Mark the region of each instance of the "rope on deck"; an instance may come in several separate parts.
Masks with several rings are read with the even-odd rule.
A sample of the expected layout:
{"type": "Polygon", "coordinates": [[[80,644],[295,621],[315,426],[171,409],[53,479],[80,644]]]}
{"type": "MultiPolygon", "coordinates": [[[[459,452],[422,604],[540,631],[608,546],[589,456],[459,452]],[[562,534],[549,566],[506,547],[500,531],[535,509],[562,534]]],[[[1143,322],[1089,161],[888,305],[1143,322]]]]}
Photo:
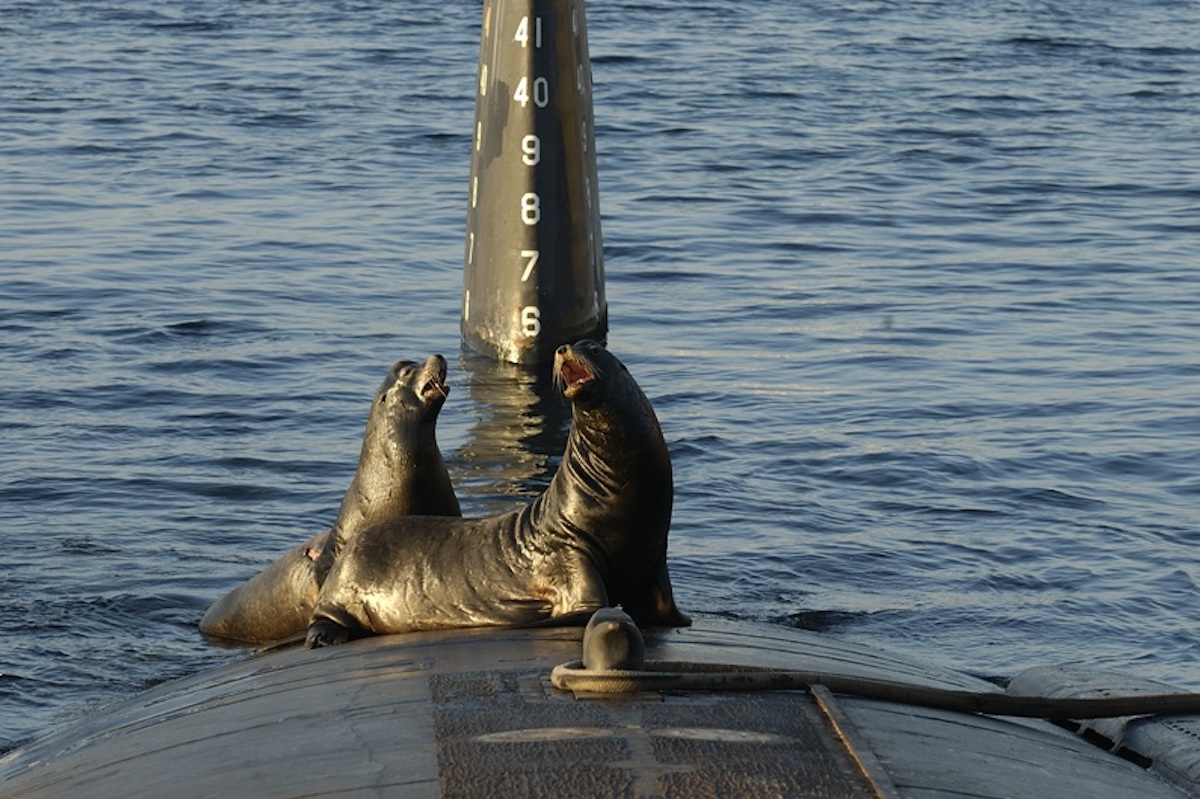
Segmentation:
{"type": "Polygon", "coordinates": [[[701,691],[754,691],[809,690],[811,686],[821,685],[835,693],[937,709],[1000,716],[1051,719],[1076,719],[1155,715],[1200,714],[1200,693],[1170,693],[1088,698],[1057,698],[1013,695],[1001,692],[980,692],[950,689],[873,678],[803,670],[787,670],[719,664],[703,664],[663,661],[647,662],[641,670],[585,669],[581,660],[556,666],[551,673],[552,683],[557,689],[579,693],[622,694],[652,691],[678,692],[701,691]]]}

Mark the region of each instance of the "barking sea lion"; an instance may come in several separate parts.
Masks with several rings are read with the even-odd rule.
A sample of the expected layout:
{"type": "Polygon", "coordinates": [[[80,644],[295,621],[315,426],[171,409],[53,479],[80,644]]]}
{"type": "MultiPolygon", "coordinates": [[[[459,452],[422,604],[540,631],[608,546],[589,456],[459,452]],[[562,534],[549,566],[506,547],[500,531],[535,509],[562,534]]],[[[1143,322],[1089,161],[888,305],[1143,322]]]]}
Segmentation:
{"type": "Polygon", "coordinates": [[[292,549],[250,580],[219,599],[206,612],[199,625],[203,633],[216,637],[250,643],[274,642],[302,634],[309,623],[319,588],[339,552],[363,529],[391,517],[407,515],[460,516],[461,511],[435,437],[436,422],[447,395],[446,362],[441,355],[431,355],[423,365],[406,360],[394,364],[374,397],[367,423],[357,471],[345,495],[333,528],[292,549]]]}
{"type": "Polygon", "coordinates": [[[394,518],[362,531],[340,552],[319,594],[308,635],[308,646],[331,645],[364,635],[459,627],[528,625],[553,620],[584,623],[594,610],[619,603],[639,624],[684,626],[690,622],[675,605],[667,569],[666,552],[673,497],[672,469],[669,454],[653,409],[625,366],[596,341],[584,340],[558,349],[555,359],[555,379],[572,405],[572,425],[561,464],[546,491],[528,506],[502,515],[477,519],[410,517],[394,518]]]}

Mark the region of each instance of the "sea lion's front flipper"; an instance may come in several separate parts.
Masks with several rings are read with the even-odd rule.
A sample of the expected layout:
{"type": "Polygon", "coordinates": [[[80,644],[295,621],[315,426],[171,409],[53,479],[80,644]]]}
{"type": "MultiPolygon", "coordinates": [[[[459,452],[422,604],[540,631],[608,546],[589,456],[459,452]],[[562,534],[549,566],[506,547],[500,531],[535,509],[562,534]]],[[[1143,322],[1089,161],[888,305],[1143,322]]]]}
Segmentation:
{"type": "Polygon", "coordinates": [[[691,626],[691,619],[680,611],[675,603],[665,557],[656,568],[649,585],[648,602],[645,607],[630,610],[631,614],[643,625],[680,626],[691,626]]]}
{"type": "Polygon", "coordinates": [[[608,605],[608,594],[603,580],[591,560],[575,552],[573,557],[565,558],[560,571],[552,580],[551,601],[551,618],[557,620],[575,616],[579,621],[573,620],[569,623],[585,623],[595,611],[608,605]]]}

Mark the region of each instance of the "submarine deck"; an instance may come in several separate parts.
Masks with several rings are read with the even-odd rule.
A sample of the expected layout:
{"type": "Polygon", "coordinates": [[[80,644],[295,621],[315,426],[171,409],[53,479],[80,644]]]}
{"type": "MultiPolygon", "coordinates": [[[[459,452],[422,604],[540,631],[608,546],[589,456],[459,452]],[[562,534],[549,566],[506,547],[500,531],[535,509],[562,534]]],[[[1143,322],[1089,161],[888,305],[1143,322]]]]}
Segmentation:
{"type": "MultiPolygon", "coordinates": [[[[0,797],[258,797],[618,797],[983,797],[1138,797],[1186,797],[1180,789],[1052,724],[935,710],[814,691],[647,693],[616,696],[573,695],[550,685],[550,668],[580,658],[581,627],[437,632],[370,638],[327,650],[282,649],[261,653],[200,675],[164,684],[108,708],[0,760],[0,797]]],[[[990,683],[894,654],[786,628],[703,619],[692,628],[646,631],[647,659],[808,669],[968,690],[999,690],[990,683]]]]}

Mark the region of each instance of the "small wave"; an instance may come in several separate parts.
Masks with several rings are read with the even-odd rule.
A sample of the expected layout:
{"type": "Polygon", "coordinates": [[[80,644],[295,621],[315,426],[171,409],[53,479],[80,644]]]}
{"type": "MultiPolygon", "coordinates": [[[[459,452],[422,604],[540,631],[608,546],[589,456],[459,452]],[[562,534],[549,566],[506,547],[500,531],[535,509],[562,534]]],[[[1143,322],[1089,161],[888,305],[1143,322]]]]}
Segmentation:
{"type": "Polygon", "coordinates": [[[822,609],[807,609],[790,613],[785,616],[777,618],[775,622],[793,628],[816,632],[827,632],[841,630],[862,621],[872,614],[868,612],[822,609]]]}

